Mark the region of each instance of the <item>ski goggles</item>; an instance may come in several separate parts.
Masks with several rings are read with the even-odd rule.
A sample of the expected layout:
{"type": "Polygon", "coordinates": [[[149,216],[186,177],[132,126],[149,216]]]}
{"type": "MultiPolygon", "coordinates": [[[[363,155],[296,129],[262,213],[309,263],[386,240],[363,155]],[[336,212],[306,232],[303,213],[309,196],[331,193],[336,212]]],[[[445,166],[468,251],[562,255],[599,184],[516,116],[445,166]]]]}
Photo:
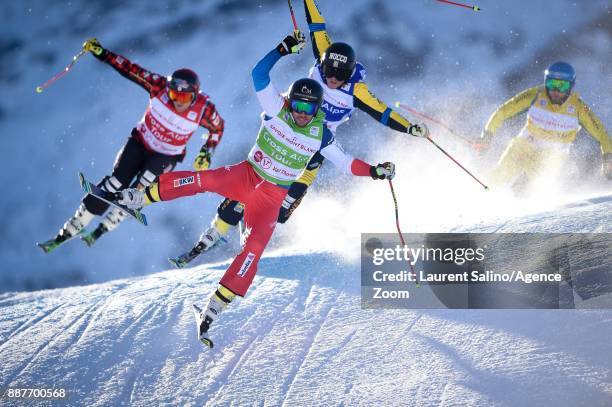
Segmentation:
{"type": "Polygon", "coordinates": [[[290,105],[291,110],[298,113],[303,113],[311,116],[315,115],[318,109],[318,104],[314,102],[310,102],[299,100],[291,100],[290,105]]]}
{"type": "Polygon", "coordinates": [[[325,65],[324,64],[322,69],[323,73],[326,78],[334,78],[337,80],[344,82],[348,81],[352,75],[352,70],[345,69],[341,68],[337,68],[325,65]]]}
{"type": "Polygon", "coordinates": [[[181,104],[185,104],[190,103],[193,101],[194,97],[194,93],[192,92],[182,92],[171,89],[169,91],[169,96],[172,101],[181,104]]]}
{"type": "Polygon", "coordinates": [[[571,87],[571,83],[569,81],[560,79],[553,79],[551,78],[546,80],[545,85],[548,90],[551,91],[555,90],[564,93],[568,92],[571,87]]]}

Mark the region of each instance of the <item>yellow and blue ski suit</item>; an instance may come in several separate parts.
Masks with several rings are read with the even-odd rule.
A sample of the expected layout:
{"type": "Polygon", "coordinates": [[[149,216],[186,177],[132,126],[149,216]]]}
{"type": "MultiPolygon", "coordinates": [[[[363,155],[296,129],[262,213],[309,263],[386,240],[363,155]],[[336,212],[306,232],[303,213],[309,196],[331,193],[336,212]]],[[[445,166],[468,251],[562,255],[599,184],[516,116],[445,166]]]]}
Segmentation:
{"type": "Polygon", "coordinates": [[[491,183],[498,186],[510,184],[523,174],[530,180],[545,171],[558,171],[568,157],[571,144],[575,141],[578,131],[583,127],[600,145],[602,156],[612,153],[612,142],[601,121],[580,97],[577,92],[572,91],[564,103],[560,105],[553,104],[543,86],[536,86],[520,92],[500,106],[490,117],[486,125],[483,142],[488,144],[491,138],[506,120],[525,112],[527,113],[526,123],[518,135],[512,139],[499,160],[491,176],[491,183]]]}

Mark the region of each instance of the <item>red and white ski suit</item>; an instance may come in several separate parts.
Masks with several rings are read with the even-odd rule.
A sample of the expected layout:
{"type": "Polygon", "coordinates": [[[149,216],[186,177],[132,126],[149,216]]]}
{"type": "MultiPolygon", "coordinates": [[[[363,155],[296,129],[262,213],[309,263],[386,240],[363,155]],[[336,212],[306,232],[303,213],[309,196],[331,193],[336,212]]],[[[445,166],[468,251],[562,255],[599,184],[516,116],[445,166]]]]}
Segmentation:
{"type": "Polygon", "coordinates": [[[200,126],[204,127],[209,130],[209,136],[205,146],[215,148],[223,135],[224,124],[209,96],[200,91],[191,106],[185,112],[178,112],[169,98],[166,77],[149,71],[125,58],[106,49],[104,54],[96,57],[111,66],[123,76],[139,85],[149,93],[150,98],[149,105],[141,120],[131,133],[150,151],[172,156],[185,154],[185,147],[189,139],[200,126]]]}
{"type": "MultiPolygon", "coordinates": [[[[279,209],[288,190],[282,187],[263,179],[257,174],[249,162],[244,161],[240,163],[215,169],[196,172],[190,171],[178,171],[159,175],[159,198],[164,201],[205,192],[213,192],[228,198],[245,203],[244,216],[247,236],[244,247],[231,264],[219,283],[234,293],[241,296],[245,295],[257,271],[257,263],[269,241],[276,226],[279,209]]],[[[354,175],[369,175],[369,165],[356,159],[352,166],[354,175]]]]}

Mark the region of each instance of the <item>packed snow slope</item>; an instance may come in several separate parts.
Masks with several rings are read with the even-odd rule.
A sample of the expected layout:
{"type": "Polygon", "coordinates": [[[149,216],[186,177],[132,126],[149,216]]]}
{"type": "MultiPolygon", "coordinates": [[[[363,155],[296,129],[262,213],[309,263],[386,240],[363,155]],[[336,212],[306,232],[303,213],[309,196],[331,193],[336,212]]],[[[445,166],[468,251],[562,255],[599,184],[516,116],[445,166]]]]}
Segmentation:
{"type": "MultiPolygon", "coordinates": [[[[609,310],[468,310],[364,310],[360,308],[359,265],[332,253],[316,253],[263,258],[259,273],[247,296],[232,303],[211,331],[217,347],[206,351],[197,340],[190,304],[202,304],[215,287],[227,264],[217,264],[94,285],[25,293],[0,294],[0,387],[41,387],[69,389],[69,405],[105,406],[116,405],[294,405],[543,406],[608,406],[612,404],[612,318],[609,310]]],[[[611,232],[612,195],[577,202],[552,211],[476,227],[480,231],[498,231],[611,232]]]]}
{"type": "MultiPolygon", "coordinates": [[[[251,82],[250,70],[257,61],[293,29],[286,2],[267,0],[148,1],[70,0],[61,1],[31,0],[3,3],[4,20],[0,32],[0,129],[3,157],[0,232],[1,244],[0,292],[52,288],[100,282],[161,271],[167,267],[166,257],[189,249],[214,214],[220,197],[210,195],[147,207],[150,226],[145,228],[130,220],[89,249],[76,239],[47,256],[34,243],[51,238],[74,212],[82,195],[76,178],[80,170],[95,182],[110,172],[116,155],[146,108],[147,93],[89,55],[82,57],[70,73],[38,95],[33,89],[63,69],[87,38],[96,36],[103,45],[156,72],[166,74],[186,65],[200,73],[204,91],[210,95],[227,123],[224,139],[212,160],[215,167],[243,160],[252,144],[258,128],[260,111],[251,82]]],[[[479,1],[480,13],[433,1],[319,0],[332,39],[351,43],[368,71],[367,82],[378,97],[391,105],[397,100],[446,122],[468,138],[477,137],[495,108],[514,93],[541,82],[543,69],[558,58],[570,61],[578,72],[577,90],[611,130],[612,109],[606,89],[612,89],[612,22],[610,0],[479,1]]],[[[347,151],[373,163],[392,160],[398,164],[396,183],[402,218],[407,226],[418,222],[420,231],[447,231],[467,217],[502,215],[500,208],[515,207],[491,201],[487,207],[478,204],[484,199],[471,180],[430,145],[384,128],[362,112],[356,112],[350,123],[340,128],[337,137],[347,151]]],[[[389,208],[387,186],[342,175],[332,165],[326,165],[292,222],[277,231],[270,247],[280,250],[291,244],[307,251],[320,234],[339,224],[345,240],[358,241],[360,232],[393,232],[395,223],[379,207],[389,208]]],[[[439,127],[431,126],[433,138],[482,178],[520,125],[520,119],[503,129],[489,155],[483,160],[439,127]]],[[[283,58],[272,72],[272,80],[281,90],[306,73],[313,62],[310,44],[302,55],[283,58]]],[[[580,133],[576,151],[588,162],[580,181],[597,176],[598,147],[587,135],[580,133]]],[[[189,143],[187,158],[177,169],[189,169],[201,142],[197,134],[189,143]]],[[[219,261],[230,258],[237,248],[235,239],[229,247],[213,255],[219,261]]],[[[299,27],[306,29],[302,1],[293,1],[299,27]]]]}

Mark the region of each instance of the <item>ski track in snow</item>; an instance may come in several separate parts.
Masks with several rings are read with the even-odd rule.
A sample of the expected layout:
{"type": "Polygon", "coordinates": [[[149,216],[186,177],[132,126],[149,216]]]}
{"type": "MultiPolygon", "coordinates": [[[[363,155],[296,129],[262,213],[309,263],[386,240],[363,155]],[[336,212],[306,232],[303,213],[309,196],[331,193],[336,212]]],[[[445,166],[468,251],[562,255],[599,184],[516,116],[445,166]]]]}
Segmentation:
{"type": "MultiPolygon", "coordinates": [[[[148,276],[96,285],[27,293],[7,293],[0,296],[0,387],[65,387],[70,391],[69,405],[182,405],[187,406],[216,405],[408,405],[441,406],[468,405],[505,406],[533,405],[546,406],[604,406],[612,404],[612,358],[609,339],[612,335],[612,315],[606,310],[361,310],[358,264],[342,263],[334,254],[317,253],[264,258],[247,298],[237,300],[223,314],[211,332],[216,348],[206,351],[196,339],[191,303],[204,304],[223,273],[223,268],[202,266],[186,270],[173,270],[148,276]]],[[[478,230],[536,230],[585,231],[591,228],[608,231],[612,196],[575,202],[553,212],[507,220],[495,225],[477,225],[478,230]]]]}

